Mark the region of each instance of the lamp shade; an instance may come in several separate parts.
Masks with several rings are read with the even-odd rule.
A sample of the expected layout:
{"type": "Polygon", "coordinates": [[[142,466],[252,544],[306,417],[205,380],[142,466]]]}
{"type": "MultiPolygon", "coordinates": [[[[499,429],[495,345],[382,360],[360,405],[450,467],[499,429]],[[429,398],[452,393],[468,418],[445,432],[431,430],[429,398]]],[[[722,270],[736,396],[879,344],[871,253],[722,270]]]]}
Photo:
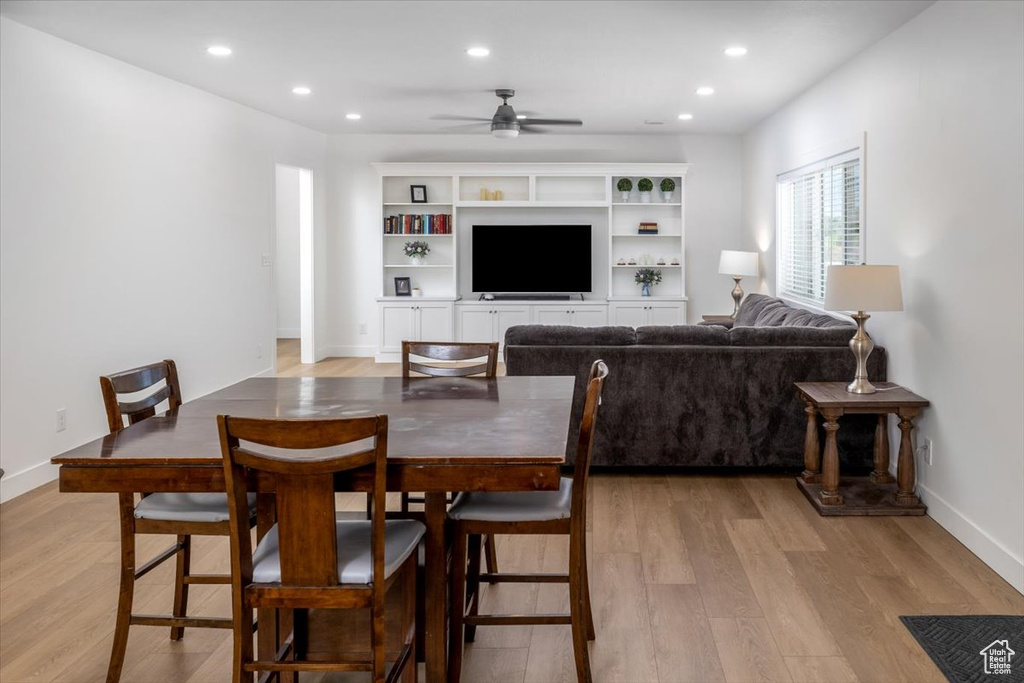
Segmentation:
{"type": "Polygon", "coordinates": [[[758,275],[758,252],[749,252],[726,250],[722,250],[721,255],[718,273],[733,276],[754,276],[758,275]]]}
{"type": "Polygon", "coordinates": [[[834,311],[903,311],[899,271],[898,266],[873,265],[854,265],[850,266],[828,266],[824,309],[834,311]]]}

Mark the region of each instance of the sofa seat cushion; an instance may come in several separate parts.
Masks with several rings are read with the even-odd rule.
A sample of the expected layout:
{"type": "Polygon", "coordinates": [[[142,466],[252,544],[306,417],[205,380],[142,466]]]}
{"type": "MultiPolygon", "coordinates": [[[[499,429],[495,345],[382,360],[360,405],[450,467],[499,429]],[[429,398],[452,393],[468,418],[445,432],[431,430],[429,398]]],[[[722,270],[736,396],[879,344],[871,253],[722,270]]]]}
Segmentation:
{"type": "Polygon", "coordinates": [[[561,477],[559,491],[495,492],[468,492],[460,494],[453,503],[449,511],[449,518],[454,520],[506,522],[521,521],[547,521],[565,519],[570,517],[573,479],[566,477],[561,477]]]}
{"type": "MultiPolygon", "coordinates": [[[[135,507],[134,514],[136,519],[188,522],[206,522],[213,523],[229,521],[229,509],[227,493],[177,493],[163,492],[150,494],[142,499],[135,507]]],[[[247,494],[250,514],[255,514],[256,494],[247,494]]]]}
{"type": "Polygon", "coordinates": [[[581,327],[562,325],[520,325],[508,328],[505,337],[505,345],[550,346],[627,346],[636,344],[636,333],[633,327],[620,326],[581,327]]]}
{"type": "Polygon", "coordinates": [[[644,326],[636,329],[637,345],[691,345],[714,346],[726,346],[730,345],[729,330],[723,326],[677,325],[673,326],[644,326]]]}
{"type": "Polygon", "coordinates": [[[731,346],[785,346],[822,347],[847,346],[856,331],[855,326],[835,327],[814,327],[776,326],[774,327],[734,327],[729,333],[731,346]]]}
{"type": "MultiPolygon", "coordinates": [[[[370,521],[355,521],[339,518],[336,522],[339,582],[343,584],[367,584],[373,581],[371,544],[372,530],[370,521]]],[[[417,520],[388,520],[385,524],[385,552],[384,565],[385,579],[393,574],[416,549],[425,532],[425,526],[417,520]]],[[[258,545],[253,555],[253,583],[281,583],[279,527],[275,524],[258,545]]]]}

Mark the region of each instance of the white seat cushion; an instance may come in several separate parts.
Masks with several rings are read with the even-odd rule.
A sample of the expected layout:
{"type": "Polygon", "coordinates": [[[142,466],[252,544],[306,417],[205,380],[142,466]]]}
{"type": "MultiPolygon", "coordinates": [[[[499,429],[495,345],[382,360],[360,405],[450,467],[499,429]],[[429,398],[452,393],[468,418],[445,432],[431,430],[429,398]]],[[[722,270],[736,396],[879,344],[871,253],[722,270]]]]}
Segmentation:
{"type": "MultiPolygon", "coordinates": [[[[187,522],[223,522],[229,520],[228,499],[226,493],[153,493],[141,500],[135,507],[135,518],[142,519],[187,522]]],[[[247,494],[250,514],[255,514],[256,494],[247,494]]]]}
{"type": "Polygon", "coordinates": [[[568,477],[562,477],[558,491],[506,492],[467,492],[459,495],[449,510],[449,518],[456,520],[508,522],[519,521],[546,521],[570,518],[573,480],[568,477]]]}
{"type": "MultiPolygon", "coordinates": [[[[343,584],[368,584],[372,582],[371,521],[357,521],[339,518],[336,522],[339,582],[343,584]]],[[[390,520],[385,523],[385,579],[394,573],[416,548],[425,532],[425,526],[420,522],[413,520],[390,520]]],[[[253,556],[253,583],[279,583],[281,579],[278,527],[276,523],[258,545],[253,556]]]]}

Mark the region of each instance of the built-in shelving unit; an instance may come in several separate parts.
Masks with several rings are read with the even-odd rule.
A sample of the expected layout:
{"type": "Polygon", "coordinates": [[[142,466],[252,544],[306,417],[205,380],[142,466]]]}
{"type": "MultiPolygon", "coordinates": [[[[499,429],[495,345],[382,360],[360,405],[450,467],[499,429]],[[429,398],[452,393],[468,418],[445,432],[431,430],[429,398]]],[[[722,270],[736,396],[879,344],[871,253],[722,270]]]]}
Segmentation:
{"type": "MultiPolygon", "coordinates": [[[[508,325],[529,322],[585,325],[610,324],[669,324],[685,322],[685,180],[688,164],[412,163],[383,163],[374,165],[381,177],[381,223],[376,226],[380,239],[381,286],[379,300],[381,329],[377,360],[395,360],[401,339],[429,336],[437,340],[485,337],[501,340],[508,325]],[[539,304],[469,301],[468,275],[469,247],[462,230],[467,230],[474,222],[490,220],[505,221],[579,222],[595,225],[595,240],[607,240],[604,245],[593,244],[592,271],[600,287],[574,306],[547,308],[539,304]],[[386,234],[383,227],[388,217],[403,214],[450,214],[450,234],[386,234]],[[664,281],[652,288],[652,297],[640,297],[640,286],[634,282],[635,271],[642,267],[661,269],[664,281]],[[415,240],[427,241],[432,250],[418,265],[404,255],[404,243],[415,240]],[[422,297],[396,297],[394,277],[408,277],[422,297]],[[656,185],[648,201],[642,201],[636,186],[644,176],[656,185]],[[622,177],[630,177],[635,188],[626,202],[615,187],[622,177]],[[673,178],[677,189],[665,199],[658,187],[663,178],[673,178]],[[426,187],[427,203],[411,202],[413,184],[426,187]],[[639,234],[640,223],[658,223],[658,234],[639,234]],[[619,258],[650,264],[618,266],[619,258]],[[653,265],[660,259],[677,265],[653,265]]],[[[525,250],[545,248],[543,244],[527,244],[525,250]]]]}

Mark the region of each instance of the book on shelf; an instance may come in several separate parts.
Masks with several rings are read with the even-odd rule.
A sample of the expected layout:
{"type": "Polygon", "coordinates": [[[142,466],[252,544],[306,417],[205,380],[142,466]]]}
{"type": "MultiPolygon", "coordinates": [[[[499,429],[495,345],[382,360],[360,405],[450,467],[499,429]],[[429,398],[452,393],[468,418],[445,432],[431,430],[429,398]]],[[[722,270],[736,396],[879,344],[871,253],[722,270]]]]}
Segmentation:
{"type": "Polygon", "coordinates": [[[638,229],[638,233],[642,235],[648,234],[652,234],[654,235],[658,234],[658,222],[641,222],[638,229]]]}
{"type": "Polygon", "coordinates": [[[391,216],[385,216],[384,221],[384,234],[414,235],[427,234],[435,234],[440,235],[451,234],[451,214],[399,214],[391,216]]]}

